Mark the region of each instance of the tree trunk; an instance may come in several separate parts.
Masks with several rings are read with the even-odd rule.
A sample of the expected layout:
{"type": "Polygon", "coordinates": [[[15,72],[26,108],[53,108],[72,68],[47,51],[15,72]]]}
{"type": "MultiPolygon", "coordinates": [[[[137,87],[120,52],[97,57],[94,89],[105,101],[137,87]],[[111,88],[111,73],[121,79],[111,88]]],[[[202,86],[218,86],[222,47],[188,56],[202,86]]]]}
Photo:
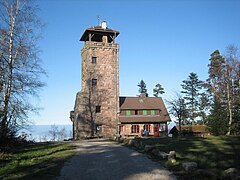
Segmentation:
{"type": "Polygon", "coordinates": [[[181,133],[181,119],[179,119],[179,136],[181,133]]]}
{"type": "MultiPolygon", "coordinates": [[[[15,25],[15,18],[11,16],[10,15],[11,19],[10,31],[9,42],[9,51],[8,68],[8,77],[6,90],[4,91],[3,104],[2,116],[1,123],[1,132],[0,134],[2,138],[6,138],[7,136],[7,130],[8,132],[7,124],[8,112],[10,96],[11,95],[12,83],[13,65],[13,33],[15,25]]],[[[13,13],[12,11],[11,13],[13,13]]]]}
{"type": "Polygon", "coordinates": [[[228,80],[227,87],[227,106],[229,114],[229,121],[228,126],[229,124],[227,135],[231,135],[231,131],[232,119],[232,113],[231,106],[230,91],[229,82],[228,80]]]}
{"type": "Polygon", "coordinates": [[[2,46],[0,56],[1,60],[0,69],[0,89],[1,93],[0,102],[0,134],[1,138],[9,135],[9,132],[16,136],[16,131],[26,123],[28,118],[28,113],[35,111],[25,97],[36,96],[38,93],[38,89],[45,85],[40,80],[40,75],[45,73],[39,64],[41,61],[38,57],[38,48],[36,45],[39,33],[33,33],[42,26],[40,19],[37,17],[35,5],[29,1],[15,0],[10,1],[8,0],[1,0],[1,11],[0,15],[1,29],[1,44],[2,46]]]}

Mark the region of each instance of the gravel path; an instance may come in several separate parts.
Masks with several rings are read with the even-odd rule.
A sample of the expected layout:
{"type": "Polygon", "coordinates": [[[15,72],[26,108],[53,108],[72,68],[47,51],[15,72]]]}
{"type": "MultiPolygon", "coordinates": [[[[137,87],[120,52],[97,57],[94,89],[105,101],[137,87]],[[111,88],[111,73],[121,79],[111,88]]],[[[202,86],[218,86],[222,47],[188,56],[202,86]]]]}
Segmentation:
{"type": "Polygon", "coordinates": [[[144,155],[128,148],[120,145],[114,142],[112,142],[102,139],[96,139],[94,140],[86,140],[74,142],[78,147],[77,149],[78,153],[69,160],[65,164],[61,171],[61,176],[56,179],[63,180],[115,180],[168,180],[177,179],[172,173],[165,169],[158,163],[152,161],[144,155]]]}

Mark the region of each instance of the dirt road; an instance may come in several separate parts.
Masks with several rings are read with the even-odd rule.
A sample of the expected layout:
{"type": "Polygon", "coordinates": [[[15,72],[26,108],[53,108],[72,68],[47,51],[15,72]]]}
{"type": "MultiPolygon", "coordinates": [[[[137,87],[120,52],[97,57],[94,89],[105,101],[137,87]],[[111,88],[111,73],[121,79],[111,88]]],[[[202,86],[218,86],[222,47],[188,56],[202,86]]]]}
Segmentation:
{"type": "Polygon", "coordinates": [[[61,172],[61,176],[56,179],[63,180],[123,180],[161,180],[176,179],[174,175],[170,172],[162,167],[160,164],[152,161],[144,155],[114,142],[111,142],[103,139],[99,140],[85,140],[74,143],[79,147],[77,149],[78,153],[67,162],[65,164],[61,172]]]}

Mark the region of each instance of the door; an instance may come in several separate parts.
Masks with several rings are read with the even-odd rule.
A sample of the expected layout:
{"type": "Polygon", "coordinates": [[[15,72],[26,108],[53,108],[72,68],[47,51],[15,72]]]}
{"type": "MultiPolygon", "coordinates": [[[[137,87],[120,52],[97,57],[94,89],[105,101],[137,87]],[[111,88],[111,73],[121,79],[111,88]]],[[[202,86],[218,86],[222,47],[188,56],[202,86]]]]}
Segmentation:
{"type": "Polygon", "coordinates": [[[161,125],[158,124],[154,124],[154,136],[157,137],[159,136],[159,126],[161,125]]]}

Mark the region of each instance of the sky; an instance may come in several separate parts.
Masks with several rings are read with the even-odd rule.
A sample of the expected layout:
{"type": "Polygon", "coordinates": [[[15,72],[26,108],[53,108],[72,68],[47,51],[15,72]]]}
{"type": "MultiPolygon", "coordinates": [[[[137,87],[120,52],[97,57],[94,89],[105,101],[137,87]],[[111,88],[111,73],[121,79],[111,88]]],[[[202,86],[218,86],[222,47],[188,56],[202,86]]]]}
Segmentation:
{"type": "Polygon", "coordinates": [[[81,56],[80,52],[85,42],[78,41],[86,28],[98,25],[98,16],[100,16],[100,21],[107,21],[108,28],[120,31],[120,34],[115,41],[120,45],[119,57],[120,79],[120,96],[135,96],[139,93],[137,84],[143,79],[146,83],[149,95],[152,96],[152,90],[159,82],[164,88],[166,93],[162,96],[165,101],[173,99],[176,92],[180,92],[182,81],[186,79],[191,72],[197,73],[200,80],[205,80],[207,76],[210,54],[217,49],[223,54],[228,45],[233,44],[240,48],[240,1],[236,0],[123,0],[38,0],[34,1],[39,5],[40,10],[38,14],[46,25],[42,35],[43,37],[39,43],[43,65],[49,75],[42,79],[47,85],[40,93],[37,105],[43,109],[38,114],[31,117],[36,124],[71,124],[69,117],[69,112],[73,110],[77,91],[81,91],[81,56]]]}

